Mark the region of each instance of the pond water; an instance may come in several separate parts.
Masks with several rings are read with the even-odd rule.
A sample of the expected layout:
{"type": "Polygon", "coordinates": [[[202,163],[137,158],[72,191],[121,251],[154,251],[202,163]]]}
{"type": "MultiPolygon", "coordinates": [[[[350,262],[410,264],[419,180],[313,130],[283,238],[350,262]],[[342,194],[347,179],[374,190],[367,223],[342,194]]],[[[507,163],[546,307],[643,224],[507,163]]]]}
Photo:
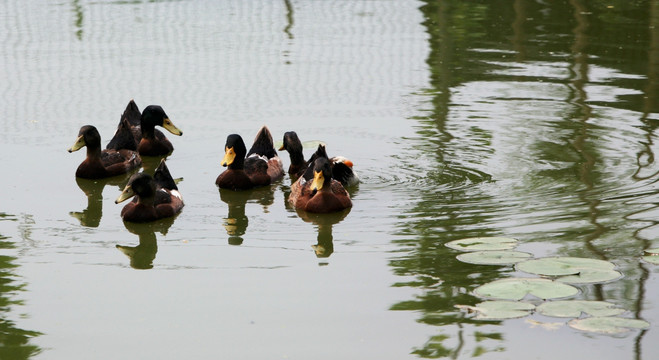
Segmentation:
{"type": "MultiPolygon", "coordinates": [[[[659,1],[278,1],[6,1],[0,5],[1,30],[0,83],[0,188],[0,359],[144,358],[339,359],[473,358],[494,359],[651,359],[658,351],[659,267],[642,260],[643,250],[659,247],[659,198],[656,129],[659,124],[659,1]],[[508,236],[519,240],[518,249],[536,257],[567,256],[611,261],[623,277],[611,281],[579,285],[575,299],[608,301],[627,311],[620,316],[647,321],[651,326],[614,335],[580,331],[567,325],[568,320],[533,314],[517,319],[484,322],[454,306],[482,303],[474,289],[497,279],[526,276],[514,267],[462,263],[445,243],[460,238],[508,236]],[[185,135],[169,137],[176,149],[166,160],[187,205],[177,218],[140,226],[122,222],[115,200],[126,178],[93,182],[74,178],[84,152],[67,153],[82,125],[95,124],[106,144],[130,98],[141,108],[159,103],[185,135]],[[349,156],[363,181],[351,190],[354,206],[347,214],[312,216],[290,209],[284,200],[291,188],[288,176],[274,185],[245,193],[221,192],[215,186],[227,134],[240,133],[249,142],[264,123],[279,142],[285,131],[295,130],[307,145],[306,157],[318,142],[327,143],[328,153],[349,156]]],[[[154,160],[146,160],[146,172],[155,166],[154,160]]],[[[280,152],[287,167],[289,154],[280,152]]]]}

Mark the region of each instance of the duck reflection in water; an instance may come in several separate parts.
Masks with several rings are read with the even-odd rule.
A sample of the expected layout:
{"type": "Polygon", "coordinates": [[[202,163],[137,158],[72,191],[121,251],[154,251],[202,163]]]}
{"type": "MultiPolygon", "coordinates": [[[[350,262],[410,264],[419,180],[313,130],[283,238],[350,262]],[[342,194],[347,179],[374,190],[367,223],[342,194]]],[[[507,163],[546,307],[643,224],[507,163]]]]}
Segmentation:
{"type": "Polygon", "coordinates": [[[317,258],[327,258],[334,252],[333,237],[332,230],[334,225],[340,222],[349,214],[351,209],[349,208],[342,211],[325,214],[312,213],[297,209],[296,211],[299,217],[306,222],[314,224],[317,228],[318,233],[317,238],[317,243],[312,246],[317,258]]]}
{"type": "Polygon", "coordinates": [[[153,268],[153,262],[155,259],[157,251],[157,243],[156,232],[166,235],[169,229],[174,222],[175,217],[171,217],[148,223],[136,223],[124,221],[125,227],[132,233],[138,235],[139,239],[139,244],[135,246],[121,245],[117,243],[116,248],[126,255],[130,260],[130,267],[137,269],[149,269],[153,268]]]}
{"type": "Polygon", "coordinates": [[[111,185],[118,186],[120,190],[125,186],[131,174],[127,174],[116,177],[92,180],[76,177],[76,182],[79,187],[87,197],[87,208],[81,211],[71,211],[69,214],[73,217],[79,220],[80,224],[87,227],[98,227],[102,218],[103,190],[106,185],[111,185]]]}
{"type": "Polygon", "coordinates": [[[266,186],[242,191],[235,191],[228,189],[219,188],[220,199],[228,205],[228,211],[227,216],[224,220],[223,224],[228,236],[228,243],[231,245],[241,245],[243,242],[243,236],[247,230],[249,220],[245,213],[246,205],[249,202],[255,202],[263,206],[263,211],[267,213],[269,206],[273,204],[274,200],[274,186],[266,186]]]}

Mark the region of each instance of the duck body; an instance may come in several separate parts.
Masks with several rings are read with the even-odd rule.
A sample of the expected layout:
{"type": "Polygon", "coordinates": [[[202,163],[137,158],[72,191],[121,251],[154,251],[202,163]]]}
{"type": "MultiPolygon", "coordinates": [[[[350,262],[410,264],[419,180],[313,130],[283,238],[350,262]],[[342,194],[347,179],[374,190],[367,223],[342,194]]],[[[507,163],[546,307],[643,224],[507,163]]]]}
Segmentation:
{"type": "Polygon", "coordinates": [[[228,136],[225,146],[225,155],[222,161],[222,165],[228,168],[218,176],[216,180],[216,185],[221,188],[235,190],[246,190],[256,187],[269,185],[283,177],[284,173],[283,165],[274,148],[271,134],[268,128],[264,125],[258,133],[252,147],[248,154],[241,136],[237,134],[232,134],[228,136]]]}
{"type": "Polygon", "coordinates": [[[344,210],[352,207],[352,202],[348,193],[340,182],[332,178],[332,171],[329,159],[325,157],[320,157],[315,159],[313,164],[310,168],[313,174],[313,178],[309,180],[302,175],[291,187],[291,193],[289,197],[289,203],[297,209],[313,213],[330,213],[344,210]]]}
{"type": "Polygon", "coordinates": [[[124,149],[120,150],[109,149],[101,150],[101,139],[97,129],[91,125],[86,125],[80,128],[78,136],[74,145],[67,150],[70,152],[77,151],[83,147],[87,147],[86,159],[79,165],[76,171],[76,177],[91,179],[98,179],[111,177],[125,174],[139,167],[142,163],[141,159],[138,154],[134,151],[124,149]]]}
{"type": "Polygon", "coordinates": [[[120,203],[132,197],[132,201],[125,205],[121,212],[121,216],[124,221],[135,222],[149,222],[158,220],[164,218],[175,216],[183,208],[184,204],[182,197],[163,159],[155,172],[153,177],[143,172],[133,175],[115,203],[120,203]]]}

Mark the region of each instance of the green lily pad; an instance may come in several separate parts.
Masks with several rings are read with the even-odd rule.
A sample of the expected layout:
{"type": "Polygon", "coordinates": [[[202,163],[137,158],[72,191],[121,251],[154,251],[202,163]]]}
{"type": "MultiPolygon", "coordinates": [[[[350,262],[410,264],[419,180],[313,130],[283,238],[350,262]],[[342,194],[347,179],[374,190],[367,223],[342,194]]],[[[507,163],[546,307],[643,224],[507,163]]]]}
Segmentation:
{"type": "Polygon", "coordinates": [[[647,262],[657,265],[659,265],[659,248],[653,248],[651,249],[647,249],[644,251],[647,255],[641,258],[647,262]]]}
{"type": "Polygon", "coordinates": [[[580,317],[583,312],[592,316],[616,316],[626,311],[623,309],[617,308],[615,304],[603,301],[562,300],[564,301],[556,301],[546,302],[538,306],[536,310],[539,313],[546,316],[559,317],[580,317]]]}
{"type": "Polygon", "coordinates": [[[455,307],[466,310],[470,312],[478,312],[474,319],[487,320],[499,320],[523,317],[529,315],[531,311],[536,307],[532,304],[515,301],[486,301],[480,303],[475,306],[459,305],[455,305],[455,307]]]}
{"type": "Polygon", "coordinates": [[[557,278],[556,281],[572,284],[586,284],[601,283],[610,281],[615,280],[622,277],[622,274],[619,272],[614,270],[602,271],[584,271],[579,274],[557,278]]]}
{"type": "Polygon", "coordinates": [[[514,264],[521,261],[527,260],[532,257],[532,254],[517,251],[505,250],[494,250],[492,251],[477,251],[464,253],[457,256],[457,259],[466,263],[488,265],[503,265],[514,264]]]}
{"type": "Polygon", "coordinates": [[[509,250],[515,248],[517,244],[517,240],[511,238],[499,237],[474,237],[472,238],[468,238],[452,241],[445,244],[448,247],[455,250],[464,251],[473,251],[496,250],[509,250]]]}
{"type": "Polygon", "coordinates": [[[587,258],[567,257],[551,257],[525,261],[517,264],[516,269],[529,273],[546,276],[560,276],[571,275],[556,280],[563,282],[577,284],[605,282],[616,279],[622,276],[620,273],[614,270],[615,264],[607,261],[587,258]]]}
{"type": "Polygon", "coordinates": [[[535,296],[542,299],[548,299],[563,298],[575,295],[580,291],[573,286],[553,281],[548,279],[532,278],[510,278],[495,281],[482,285],[474,290],[476,295],[488,298],[514,300],[520,300],[528,294],[535,296]]]}
{"type": "Polygon", "coordinates": [[[576,329],[584,331],[601,333],[606,334],[617,334],[626,332],[630,329],[646,329],[650,327],[650,325],[647,321],[635,319],[616,317],[589,317],[591,318],[578,319],[574,319],[568,322],[568,325],[576,329]]]}
{"type": "Polygon", "coordinates": [[[655,255],[652,255],[648,256],[643,256],[642,259],[647,262],[655,265],[659,265],[659,256],[655,255]]]}

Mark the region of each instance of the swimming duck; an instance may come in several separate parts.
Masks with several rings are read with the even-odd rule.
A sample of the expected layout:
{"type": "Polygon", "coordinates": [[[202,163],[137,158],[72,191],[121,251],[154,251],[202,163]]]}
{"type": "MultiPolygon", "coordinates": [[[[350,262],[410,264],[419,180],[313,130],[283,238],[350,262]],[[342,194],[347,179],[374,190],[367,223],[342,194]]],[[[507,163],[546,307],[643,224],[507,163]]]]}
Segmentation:
{"type": "Polygon", "coordinates": [[[275,149],[270,131],[265,125],[259,131],[249,152],[246,153],[246,148],[243,140],[241,136],[237,134],[232,134],[228,136],[225,146],[225,155],[221,164],[228,168],[217,177],[216,181],[216,185],[221,188],[236,190],[244,190],[260,186],[268,185],[283,177],[284,173],[283,165],[275,149]]]}
{"type": "Polygon", "coordinates": [[[91,179],[97,179],[110,177],[125,174],[130,171],[139,167],[142,162],[137,152],[128,150],[115,150],[111,149],[101,150],[101,139],[100,135],[95,127],[91,125],[84,125],[80,130],[76,141],[72,147],[67,150],[71,153],[87,146],[87,154],[86,158],[79,166],[76,171],[76,177],[91,179]]]}
{"type": "Polygon", "coordinates": [[[291,187],[291,193],[289,197],[289,201],[291,205],[298,209],[313,213],[328,213],[340,211],[351,207],[352,203],[348,193],[340,182],[332,178],[332,171],[329,159],[325,157],[317,157],[310,168],[313,174],[313,178],[309,181],[302,175],[291,187]]]}
{"type": "Polygon", "coordinates": [[[137,147],[139,154],[143,156],[161,156],[170,154],[173,150],[173,146],[163,133],[155,129],[156,125],[161,126],[173,134],[178,136],[182,136],[182,131],[175,126],[164,111],[161,106],[155,105],[149,105],[144,110],[141,115],[140,121],[141,139],[137,147]]]}
{"type": "Polygon", "coordinates": [[[107,145],[106,149],[126,149],[138,151],[141,156],[162,156],[170,154],[173,150],[173,146],[164,134],[159,130],[155,129],[155,126],[161,126],[170,132],[175,135],[181,136],[182,132],[171,121],[160,105],[148,105],[141,114],[133,99],[131,100],[122,115],[116,131],[113,137],[107,145]]]}
{"type": "MultiPolygon", "coordinates": [[[[312,173],[308,168],[312,165],[315,159],[319,157],[321,151],[326,158],[327,156],[324,145],[320,144],[317,151],[311,157],[308,162],[304,160],[302,144],[295,131],[289,131],[284,134],[282,146],[278,149],[281,151],[285,150],[289,152],[291,163],[287,172],[295,179],[308,171],[308,176],[307,181],[311,177],[312,173]]],[[[353,162],[342,156],[336,156],[329,159],[333,174],[333,178],[341,182],[343,186],[353,186],[359,184],[359,179],[353,168],[353,162]]]]}
{"type": "Polygon", "coordinates": [[[164,159],[162,159],[153,177],[143,172],[133,175],[120,195],[114,203],[120,203],[134,196],[133,200],[124,207],[121,212],[121,216],[124,221],[135,222],[149,222],[164,218],[175,216],[182,209],[184,205],[182,197],[165,163],[164,159]]]}

